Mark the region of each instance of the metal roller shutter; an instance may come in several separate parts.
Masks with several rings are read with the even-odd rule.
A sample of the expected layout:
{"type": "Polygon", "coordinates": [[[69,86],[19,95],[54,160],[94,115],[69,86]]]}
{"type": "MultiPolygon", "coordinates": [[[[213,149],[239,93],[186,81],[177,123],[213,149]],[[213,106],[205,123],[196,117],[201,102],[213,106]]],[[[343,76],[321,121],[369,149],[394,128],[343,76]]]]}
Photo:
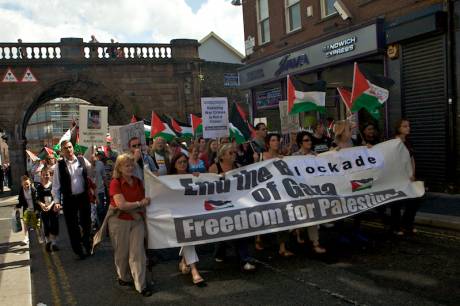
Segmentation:
{"type": "Polygon", "coordinates": [[[411,141],[415,149],[416,169],[417,177],[425,180],[427,185],[438,189],[447,182],[447,159],[448,145],[447,134],[448,114],[447,101],[446,56],[445,49],[446,43],[444,34],[411,42],[402,45],[402,104],[404,116],[411,121],[411,141]]]}

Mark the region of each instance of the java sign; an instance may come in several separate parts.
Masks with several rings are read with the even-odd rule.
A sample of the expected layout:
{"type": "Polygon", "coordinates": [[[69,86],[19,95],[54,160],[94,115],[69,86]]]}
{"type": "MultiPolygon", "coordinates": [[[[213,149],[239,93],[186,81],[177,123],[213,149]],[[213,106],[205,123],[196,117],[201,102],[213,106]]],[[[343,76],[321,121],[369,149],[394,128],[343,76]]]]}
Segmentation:
{"type": "Polygon", "coordinates": [[[157,249],[187,245],[194,245],[304,227],[342,219],[391,202],[408,198],[421,197],[424,193],[423,182],[411,182],[412,170],[409,154],[401,140],[391,140],[377,145],[372,148],[360,147],[328,152],[315,156],[292,156],[264,161],[228,172],[223,177],[213,174],[203,174],[198,177],[190,175],[180,175],[156,177],[150,173],[145,173],[146,195],[153,200],[147,211],[147,219],[149,248],[157,249]]]}

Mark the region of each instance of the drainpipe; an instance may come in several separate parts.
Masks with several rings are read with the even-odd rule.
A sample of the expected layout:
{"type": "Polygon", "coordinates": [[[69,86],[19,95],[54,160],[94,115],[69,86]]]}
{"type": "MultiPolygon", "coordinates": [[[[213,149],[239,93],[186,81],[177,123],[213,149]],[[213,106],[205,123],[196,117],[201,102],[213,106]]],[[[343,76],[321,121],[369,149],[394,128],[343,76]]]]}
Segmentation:
{"type": "Polygon", "coordinates": [[[447,107],[448,111],[448,150],[447,154],[448,168],[448,185],[446,189],[449,191],[453,191],[456,174],[456,152],[455,148],[456,131],[455,127],[456,123],[456,105],[457,101],[456,90],[456,51],[455,44],[454,1],[450,0],[445,0],[444,5],[447,12],[447,87],[447,93],[448,103],[447,107]]]}

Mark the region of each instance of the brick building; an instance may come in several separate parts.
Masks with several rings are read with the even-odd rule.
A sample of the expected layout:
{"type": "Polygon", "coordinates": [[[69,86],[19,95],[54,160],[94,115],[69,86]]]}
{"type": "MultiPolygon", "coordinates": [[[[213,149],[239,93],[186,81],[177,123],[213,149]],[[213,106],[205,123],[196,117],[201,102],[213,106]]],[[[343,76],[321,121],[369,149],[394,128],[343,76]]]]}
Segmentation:
{"type": "MultiPolygon", "coordinates": [[[[305,81],[325,80],[328,85],[326,98],[327,118],[345,119],[345,108],[338,95],[336,86],[352,87],[354,61],[372,73],[384,75],[394,80],[396,84],[391,87],[389,100],[382,111],[383,117],[379,123],[382,133],[387,137],[392,137],[394,123],[403,116],[412,122],[412,141],[415,146],[418,176],[424,180],[430,188],[445,191],[460,185],[460,157],[457,113],[459,113],[456,95],[459,85],[456,78],[457,70],[456,62],[459,55],[455,47],[459,32],[454,22],[456,16],[460,11],[460,5],[458,1],[408,0],[389,1],[380,0],[242,0],[246,48],[245,66],[239,70],[241,87],[249,91],[254,117],[267,117],[271,128],[279,131],[278,101],[286,99],[286,74],[295,75],[305,81]]],[[[370,120],[369,114],[359,112],[360,124],[370,120]]]]}

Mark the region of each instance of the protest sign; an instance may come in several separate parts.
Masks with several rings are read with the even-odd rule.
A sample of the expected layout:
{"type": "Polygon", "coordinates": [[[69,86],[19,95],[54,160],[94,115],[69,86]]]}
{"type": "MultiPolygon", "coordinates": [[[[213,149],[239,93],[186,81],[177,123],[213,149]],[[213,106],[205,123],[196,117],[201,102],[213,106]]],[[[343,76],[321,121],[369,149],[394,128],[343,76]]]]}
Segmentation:
{"type": "Polygon", "coordinates": [[[422,196],[424,192],[423,182],[412,182],[410,178],[413,172],[409,153],[401,141],[396,139],[376,145],[372,148],[360,147],[328,152],[315,156],[291,156],[280,159],[272,159],[227,172],[224,179],[215,174],[204,174],[197,177],[190,175],[162,176],[156,177],[146,170],[145,175],[146,196],[151,198],[152,204],[147,209],[148,242],[149,248],[157,249],[214,242],[309,226],[336,221],[397,200],[422,196]]]}
{"type": "Polygon", "coordinates": [[[79,144],[85,146],[102,146],[106,145],[106,136],[108,129],[108,107],[103,107],[88,105],[79,105],[79,144]]]}
{"type": "Polygon", "coordinates": [[[228,102],[226,97],[213,97],[211,98],[201,98],[202,117],[203,133],[203,137],[207,139],[217,139],[221,137],[229,137],[228,107],[228,102]]]}
{"type": "Polygon", "coordinates": [[[146,140],[144,130],[144,124],[142,120],[137,122],[128,124],[128,125],[114,127],[110,132],[113,140],[116,144],[117,149],[121,152],[128,152],[129,148],[128,144],[129,140],[135,137],[139,138],[143,147],[146,145],[146,140]],[[113,131],[114,135],[112,135],[113,131]]]}
{"type": "Polygon", "coordinates": [[[289,115],[288,110],[288,101],[279,101],[280,122],[281,124],[281,133],[284,134],[288,134],[292,132],[296,132],[298,131],[300,127],[299,116],[298,114],[294,115],[289,115]]]}
{"type": "Polygon", "coordinates": [[[120,130],[121,126],[117,125],[119,126],[109,126],[109,133],[112,140],[111,144],[111,148],[116,151],[121,151],[122,145],[121,147],[120,130]]]}

